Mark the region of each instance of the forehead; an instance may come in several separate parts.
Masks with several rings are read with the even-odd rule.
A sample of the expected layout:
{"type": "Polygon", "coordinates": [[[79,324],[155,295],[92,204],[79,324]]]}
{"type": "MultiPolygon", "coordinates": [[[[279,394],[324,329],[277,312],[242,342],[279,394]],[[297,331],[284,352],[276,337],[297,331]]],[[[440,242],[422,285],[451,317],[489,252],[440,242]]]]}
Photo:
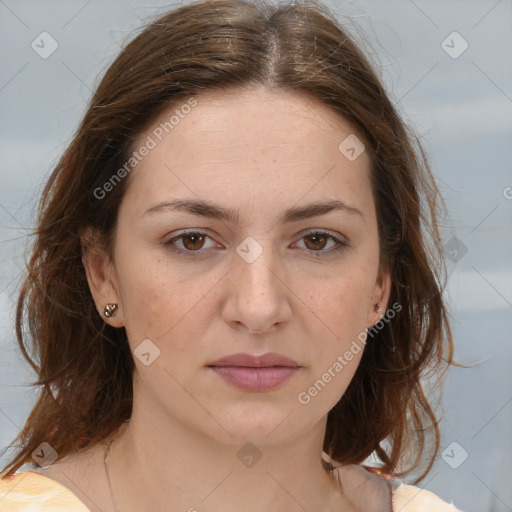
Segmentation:
{"type": "MultiPolygon", "coordinates": [[[[306,95],[277,89],[270,91],[261,87],[256,87],[229,91],[213,91],[194,98],[197,103],[196,107],[184,109],[190,100],[184,100],[162,113],[159,117],[143,135],[152,134],[156,137],[170,140],[171,132],[176,137],[187,138],[187,146],[175,144],[174,155],[179,158],[184,151],[190,157],[189,150],[194,146],[209,145],[210,149],[236,152],[240,147],[246,151],[252,148],[272,148],[273,146],[298,150],[302,146],[314,147],[331,145],[336,149],[339,143],[348,135],[354,133],[354,128],[342,116],[326,105],[306,95]]],[[[318,152],[311,153],[312,158],[324,149],[319,148],[318,152]]],[[[206,156],[202,152],[194,157],[206,156]]]]}
{"type": "Polygon", "coordinates": [[[346,120],[327,106],[311,98],[286,91],[270,91],[260,88],[234,91],[211,92],[194,97],[195,105],[190,109],[190,99],[186,99],[163,112],[140,136],[133,146],[134,151],[151,141],[152,149],[139,162],[130,177],[129,195],[136,193],[132,205],[139,209],[148,207],[148,202],[158,203],[178,195],[205,199],[214,196],[243,204],[249,200],[275,207],[275,201],[298,201],[307,194],[309,199],[325,198],[334,191],[339,191],[347,202],[349,196],[356,199],[362,209],[371,198],[368,157],[365,151],[355,160],[348,159],[339,148],[346,138],[354,136],[354,129],[346,120]]]}

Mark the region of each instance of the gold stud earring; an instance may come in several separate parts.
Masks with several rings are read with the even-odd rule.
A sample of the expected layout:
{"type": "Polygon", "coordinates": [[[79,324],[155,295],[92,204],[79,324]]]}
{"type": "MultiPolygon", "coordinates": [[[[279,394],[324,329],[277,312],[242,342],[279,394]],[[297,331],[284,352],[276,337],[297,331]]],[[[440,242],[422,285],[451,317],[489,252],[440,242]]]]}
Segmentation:
{"type": "Polygon", "coordinates": [[[114,317],[118,308],[118,304],[113,303],[105,305],[104,309],[103,313],[104,312],[105,317],[109,318],[114,317]]]}

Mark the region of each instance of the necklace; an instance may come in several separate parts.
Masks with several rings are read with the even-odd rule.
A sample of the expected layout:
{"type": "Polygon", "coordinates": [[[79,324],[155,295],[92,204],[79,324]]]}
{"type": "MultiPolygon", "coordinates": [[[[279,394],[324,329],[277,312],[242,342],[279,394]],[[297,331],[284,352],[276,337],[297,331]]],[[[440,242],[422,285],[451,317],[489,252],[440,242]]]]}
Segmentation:
{"type": "Polygon", "coordinates": [[[114,511],[115,512],[117,512],[117,508],[115,502],[112,489],[111,480],[107,463],[110,454],[110,450],[112,442],[112,440],[110,440],[107,445],[105,452],[104,463],[104,467],[107,480],[111,499],[114,511]]]}

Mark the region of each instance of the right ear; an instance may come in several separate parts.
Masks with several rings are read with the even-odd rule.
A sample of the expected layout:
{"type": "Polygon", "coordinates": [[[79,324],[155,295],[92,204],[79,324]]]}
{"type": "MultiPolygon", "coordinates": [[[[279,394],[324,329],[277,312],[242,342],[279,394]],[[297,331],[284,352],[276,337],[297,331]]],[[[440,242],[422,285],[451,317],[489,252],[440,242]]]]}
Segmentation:
{"type": "Polygon", "coordinates": [[[116,273],[114,264],[104,248],[100,235],[90,228],[87,228],[85,232],[80,236],[82,251],[82,261],[86,274],[88,284],[98,312],[102,319],[110,325],[114,327],[120,327],[124,326],[124,318],[121,298],[118,290],[116,273]],[[107,317],[104,314],[104,309],[107,304],[118,304],[115,316],[107,317]]]}

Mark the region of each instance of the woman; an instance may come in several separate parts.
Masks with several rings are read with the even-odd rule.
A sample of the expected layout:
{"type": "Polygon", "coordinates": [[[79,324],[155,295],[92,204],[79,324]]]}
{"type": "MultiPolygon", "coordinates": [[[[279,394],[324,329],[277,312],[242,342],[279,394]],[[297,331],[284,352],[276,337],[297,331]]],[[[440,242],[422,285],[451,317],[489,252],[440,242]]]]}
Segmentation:
{"type": "Polygon", "coordinates": [[[421,467],[419,481],[431,467],[439,446],[438,422],[419,382],[428,367],[442,374],[452,355],[452,340],[440,286],[441,242],[437,228],[438,192],[422,152],[398,116],[366,59],[329,12],[316,3],[274,6],[231,0],[198,1],[163,15],[130,42],[107,71],[76,134],[42,193],[35,244],[18,304],[17,335],[22,351],[38,372],[41,394],[18,440],[19,446],[1,481],[2,510],[84,510],[122,512],[149,510],[228,511],[305,510],[381,512],[456,509],[431,493],[392,480],[421,467]],[[32,470],[16,473],[24,463],[32,463],[32,470]]]}

